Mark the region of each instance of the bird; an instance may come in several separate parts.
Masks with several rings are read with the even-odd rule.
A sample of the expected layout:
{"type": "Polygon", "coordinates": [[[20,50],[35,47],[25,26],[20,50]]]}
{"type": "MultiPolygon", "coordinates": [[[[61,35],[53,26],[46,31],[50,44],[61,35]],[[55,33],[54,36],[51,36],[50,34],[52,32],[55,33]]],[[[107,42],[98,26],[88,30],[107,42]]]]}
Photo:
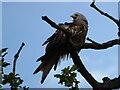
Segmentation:
{"type": "MultiPolygon", "coordinates": [[[[33,74],[35,74],[39,72],[43,72],[42,75],[41,84],[43,83],[50,71],[53,67],[54,65],[54,70],[56,70],[58,65],[61,61],[63,59],[66,57],[70,57],[70,53],[69,52],[70,48],[68,44],[67,36],[66,35],[63,31],[59,30],[56,30],[54,34],[47,39],[41,46],[46,45],[45,54],[36,60],[38,61],[36,62],[41,61],[41,63],[38,67],[34,72],[33,74]]],[[[65,30],[67,30],[71,33],[72,33],[71,37],[70,38],[72,42],[73,45],[75,46],[80,45],[84,43],[85,43],[85,39],[88,31],[88,21],[84,15],[80,13],[77,12],[73,14],[69,17],[72,17],[72,22],[59,23],[59,26],[61,26],[65,28],[65,30]]],[[[79,51],[81,50],[76,50],[77,53],[81,52],[79,51]]]]}

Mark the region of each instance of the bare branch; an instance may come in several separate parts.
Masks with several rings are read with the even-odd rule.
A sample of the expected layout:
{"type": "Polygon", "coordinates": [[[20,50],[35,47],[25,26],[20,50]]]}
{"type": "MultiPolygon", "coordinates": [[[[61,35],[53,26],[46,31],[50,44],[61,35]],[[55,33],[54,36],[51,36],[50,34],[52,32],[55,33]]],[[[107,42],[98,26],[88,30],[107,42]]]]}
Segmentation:
{"type": "Polygon", "coordinates": [[[120,45],[120,39],[117,39],[113,40],[106,42],[102,44],[100,44],[94,41],[94,43],[92,39],[92,43],[84,43],[80,46],[74,47],[77,49],[94,49],[98,50],[105,49],[109,48],[115,45],[120,45]]]}
{"type": "Polygon", "coordinates": [[[62,31],[68,36],[71,36],[71,34],[68,30],[63,27],[58,25],[54,22],[50,20],[47,16],[42,16],[42,20],[46,21],[46,22],[52,26],[52,27],[62,31]]]}
{"type": "Polygon", "coordinates": [[[119,20],[118,20],[106,13],[105,13],[98,8],[95,4],[95,2],[92,2],[92,4],[90,6],[97,10],[98,12],[112,20],[119,26],[117,27],[120,27],[120,23],[119,20]]]}
{"type": "Polygon", "coordinates": [[[112,89],[114,88],[115,89],[120,88],[120,75],[118,78],[110,79],[107,77],[105,77],[102,79],[104,84],[103,83],[104,86],[102,87],[107,88],[108,87],[112,89]]]}
{"type": "MultiPolygon", "coordinates": [[[[102,83],[97,82],[94,78],[87,70],[83,64],[81,60],[76,51],[76,46],[75,48],[69,40],[68,41],[70,49],[70,54],[72,58],[75,65],[79,67],[80,67],[78,71],[78,72],[82,73],[81,74],[87,81],[94,89],[95,90],[102,90],[106,88],[108,89],[106,90],[109,90],[113,88],[117,88],[113,86],[109,87],[110,85],[111,84],[107,84],[106,81],[102,83]]],[[[78,50],[78,48],[81,49],[105,49],[113,46],[118,44],[119,46],[120,44],[120,39],[116,39],[111,41],[105,42],[107,43],[100,44],[94,41],[89,38],[87,39],[93,43],[85,43],[80,46],[77,47],[78,50]]],[[[69,34],[66,29],[58,25],[53,22],[46,16],[43,18],[42,16],[43,21],[44,20],[53,27],[62,31],[66,33],[64,34],[68,34],[69,37],[69,34]]],[[[120,86],[119,84],[118,86],[120,86]]]]}
{"type": "MultiPolygon", "coordinates": [[[[82,49],[97,49],[95,50],[105,49],[111,47],[115,45],[120,45],[120,39],[116,39],[111,41],[105,42],[107,43],[100,44],[94,41],[89,38],[86,39],[88,40],[93,43],[85,43],[80,46],[75,47],[73,48],[79,49],[77,48],[82,49]]],[[[65,28],[58,25],[51,20],[46,16],[45,16],[43,17],[42,18],[42,19],[52,26],[52,27],[60,30],[64,32],[66,33],[64,34],[67,34],[69,36],[72,34],[68,32],[65,28]]],[[[68,42],[72,44],[70,41],[68,42]]]]}
{"type": "Polygon", "coordinates": [[[70,52],[70,54],[73,60],[74,64],[78,67],[79,67],[78,73],[79,71],[81,74],[93,88],[101,87],[101,84],[96,81],[93,77],[87,70],[83,64],[81,60],[76,51],[74,51],[74,48],[73,50],[71,46],[72,51],[71,49],[70,52]]]}
{"type": "Polygon", "coordinates": [[[74,48],[71,47],[72,50],[70,50],[70,54],[73,60],[73,61],[76,66],[80,67],[78,71],[79,73],[80,71],[80,73],[86,80],[94,89],[92,90],[102,90],[107,89],[108,90],[120,88],[120,76],[117,78],[111,79],[111,81],[108,77],[104,77],[103,79],[103,83],[101,83],[95,80],[93,77],[87,70],[83,64],[82,61],[78,55],[77,52],[74,51],[74,48]]]}
{"type": "Polygon", "coordinates": [[[93,43],[94,44],[98,44],[98,45],[100,44],[94,41],[88,37],[87,36],[87,40],[93,43]]]}
{"type": "Polygon", "coordinates": [[[115,18],[110,15],[106,13],[105,13],[101,10],[95,5],[95,1],[93,1],[90,6],[97,10],[98,12],[107,17],[116,23],[118,27],[118,35],[120,39],[120,20],[115,19],[115,18]]]}
{"type": "Polygon", "coordinates": [[[25,43],[22,43],[22,44],[18,51],[15,55],[14,57],[13,68],[13,72],[15,75],[16,65],[17,60],[19,57],[19,55],[23,47],[24,45],[25,47],[25,43]]]}
{"type": "Polygon", "coordinates": [[[2,48],[4,49],[0,50],[0,57],[2,53],[5,52],[7,52],[5,51],[9,48],[2,48]]]}
{"type": "Polygon", "coordinates": [[[8,53],[9,52],[7,52],[3,54],[2,57],[2,58],[6,56],[8,53]]]}

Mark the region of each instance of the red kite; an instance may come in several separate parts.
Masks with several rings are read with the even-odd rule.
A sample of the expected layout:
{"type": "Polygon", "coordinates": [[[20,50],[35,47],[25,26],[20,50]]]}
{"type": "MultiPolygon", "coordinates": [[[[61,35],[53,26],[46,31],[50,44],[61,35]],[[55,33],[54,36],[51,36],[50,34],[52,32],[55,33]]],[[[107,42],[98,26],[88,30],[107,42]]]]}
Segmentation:
{"type": "MultiPolygon", "coordinates": [[[[43,72],[42,77],[41,83],[43,83],[48,74],[54,65],[54,70],[56,70],[58,63],[63,57],[64,59],[64,57],[69,55],[69,50],[70,50],[68,46],[68,41],[66,39],[66,35],[60,30],[56,30],[56,32],[43,43],[43,45],[47,44],[46,49],[46,51],[45,55],[44,55],[37,60],[37,61],[41,61],[42,62],[39,66],[35,71],[34,74],[35,74],[41,71],[43,72]]],[[[73,18],[73,22],[70,23],[58,24],[62,26],[67,30],[72,33],[71,40],[74,46],[75,45],[80,45],[85,42],[85,38],[88,30],[88,22],[85,16],[79,13],[76,13],[70,16],[73,18]]],[[[76,52],[78,52],[81,50],[76,50],[76,52]]]]}

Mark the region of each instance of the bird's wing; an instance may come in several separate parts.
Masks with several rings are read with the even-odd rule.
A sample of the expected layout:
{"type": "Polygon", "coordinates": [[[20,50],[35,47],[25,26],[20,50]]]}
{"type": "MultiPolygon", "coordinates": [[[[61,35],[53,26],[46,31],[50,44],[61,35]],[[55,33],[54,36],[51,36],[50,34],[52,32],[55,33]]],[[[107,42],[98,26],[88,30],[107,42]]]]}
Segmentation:
{"type": "MultiPolygon", "coordinates": [[[[48,74],[54,65],[54,70],[56,70],[58,63],[59,61],[60,63],[60,58],[63,58],[64,56],[69,54],[69,47],[67,47],[66,35],[60,30],[56,30],[56,32],[43,43],[43,45],[47,44],[46,48],[46,52],[44,56],[40,57],[37,61],[40,61],[41,59],[42,62],[36,70],[35,70],[34,74],[39,73],[37,72],[42,71],[43,73],[41,83],[43,83],[48,74]]],[[[69,30],[72,34],[71,39],[73,43],[73,44],[77,45],[75,44],[80,44],[84,42],[85,41],[85,37],[87,32],[86,33],[87,29],[86,26],[82,23],[83,24],[69,23],[65,23],[63,24],[59,24],[62,26],[67,30],[69,30]]]]}
{"type": "MultiPolygon", "coordinates": [[[[85,37],[87,33],[88,28],[88,24],[86,22],[82,21],[81,23],[67,23],[65,22],[64,24],[60,23],[59,25],[63,27],[67,30],[72,33],[71,40],[72,40],[74,44],[80,44],[85,41],[85,37]]],[[[60,43],[58,44],[62,43],[66,42],[66,35],[64,34],[65,33],[60,30],[56,30],[56,32],[50,37],[41,45],[44,45],[50,43],[51,43],[51,45],[58,43],[60,43]]]]}
{"type": "MultiPolygon", "coordinates": [[[[62,31],[58,30],[56,30],[56,32],[43,43],[42,46],[49,43],[50,42],[55,43],[59,43],[57,42],[61,43],[58,41],[64,41],[65,35],[62,31]]],[[[64,24],[62,23],[58,24],[66,29],[69,27],[70,23],[64,24]]]]}

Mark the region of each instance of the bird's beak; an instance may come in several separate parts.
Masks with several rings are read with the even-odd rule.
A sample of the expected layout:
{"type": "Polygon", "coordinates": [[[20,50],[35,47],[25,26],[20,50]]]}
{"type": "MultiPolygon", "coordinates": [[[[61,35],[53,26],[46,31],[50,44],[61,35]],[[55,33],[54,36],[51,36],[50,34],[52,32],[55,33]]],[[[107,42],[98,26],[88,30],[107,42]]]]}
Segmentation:
{"type": "Polygon", "coordinates": [[[76,19],[76,16],[74,15],[69,16],[72,17],[74,19],[76,19]]]}

